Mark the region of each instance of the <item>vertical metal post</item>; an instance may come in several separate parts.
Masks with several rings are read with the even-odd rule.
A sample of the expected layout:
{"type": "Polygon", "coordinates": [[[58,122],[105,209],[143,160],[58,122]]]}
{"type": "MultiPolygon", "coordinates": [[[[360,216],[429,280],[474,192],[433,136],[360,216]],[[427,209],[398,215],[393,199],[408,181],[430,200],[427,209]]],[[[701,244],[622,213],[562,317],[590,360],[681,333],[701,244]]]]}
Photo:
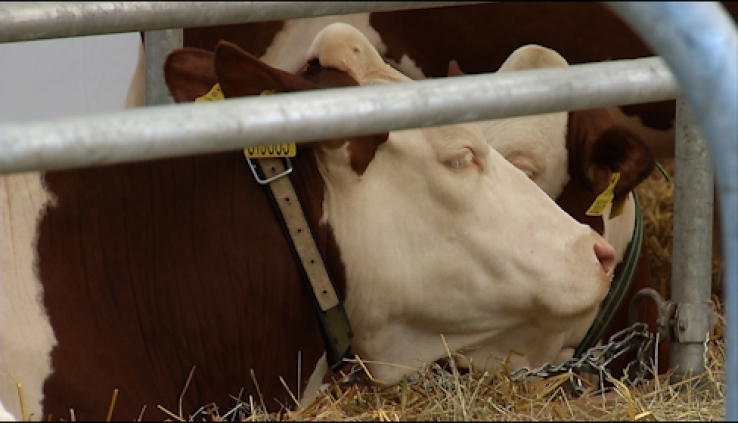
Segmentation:
{"type": "Polygon", "coordinates": [[[671,365],[677,367],[671,382],[683,380],[691,376],[701,374],[706,370],[704,364],[705,340],[715,322],[711,292],[712,241],[714,189],[712,167],[706,143],[699,131],[696,120],[684,98],[678,98],[676,118],[675,174],[673,227],[673,244],[671,300],[677,304],[674,325],[675,342],[671,342],[671,365]]]}
{"type": "Polygon", "coordinates": [[[171,104],[173,101],[165,84],[163,74],[163,66],[165,58],[172,50],[183,46],[183,31],[180,27],[179,29],[174,29],[150,31],[145,32],[145,40],[144,44],[145,58],[145,105],[154,105],[171,104]]]}

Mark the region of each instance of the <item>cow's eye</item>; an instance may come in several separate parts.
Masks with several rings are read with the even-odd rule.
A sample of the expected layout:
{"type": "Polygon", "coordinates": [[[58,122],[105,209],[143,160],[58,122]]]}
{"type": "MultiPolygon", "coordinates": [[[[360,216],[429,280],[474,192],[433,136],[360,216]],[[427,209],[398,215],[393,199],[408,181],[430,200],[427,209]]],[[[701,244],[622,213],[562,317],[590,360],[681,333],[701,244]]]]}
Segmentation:
{"type": "Polygon", "coordinates": [[[463,154],[448,161],[449,167],[456,169],[460,169],[470,165],[474,163],[475,156],[471,150],[465,150],[467,151],[463,154]]]}
{"type": "Polygon", "coordinates": [[[533,178],[534,172],[530,169],[522,167],[518,167],[519,170],[526,174],[526,176],[530,178],[531,179],[533,178]]]}

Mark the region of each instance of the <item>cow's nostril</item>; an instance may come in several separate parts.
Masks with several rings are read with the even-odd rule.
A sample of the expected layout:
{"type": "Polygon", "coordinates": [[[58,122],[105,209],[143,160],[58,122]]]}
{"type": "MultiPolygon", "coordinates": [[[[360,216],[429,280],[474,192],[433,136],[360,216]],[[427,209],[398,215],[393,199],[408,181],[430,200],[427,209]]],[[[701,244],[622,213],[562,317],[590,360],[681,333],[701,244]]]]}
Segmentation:
{"type": "Polygon", "coordinates": [[[601,238],[595,242],[594,246],[594,250],[597,257],[601,265],[604,272],[612,278],[614,271],[616,263],[615,262],[616,254],[614,249],[611,244],[601,238]]]}

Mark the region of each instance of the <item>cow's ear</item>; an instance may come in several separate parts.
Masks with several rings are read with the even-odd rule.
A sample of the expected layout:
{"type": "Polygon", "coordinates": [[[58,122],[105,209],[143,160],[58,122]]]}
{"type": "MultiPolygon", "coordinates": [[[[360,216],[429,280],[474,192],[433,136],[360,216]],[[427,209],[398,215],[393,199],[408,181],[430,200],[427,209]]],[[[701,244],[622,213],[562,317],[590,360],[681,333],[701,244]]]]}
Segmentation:
{"type": "Polygon", "coordinates": [[[212,52],[193,48],[174,49],[167,57],[164,64],[164,78],[171,94],[176,102],[191,102],[209,92],[217,82],[213,61],[214,56],[212,52]]]}
{"type": "Polygon", "coordinates": [[[449,77],[456,76],[460,76],[467,75],[460,68],[458,64],[455,60],[451,60],[449,63],[447,75],[449,77]]]}
{"type": "Polygon", "coordinates": [[[270,90],[277,93],[317,89],[321,87],[301,77],[270,66],[232,43],[221,40],[216,47],[214,61],[216,74],[222,90],[226,98],[235,97],[258,95],[266,90],[270,90]]]}
{"type": "Polygon", "coordinates": [[[655,159],[653,153],[638,135],[624,127],[612,126],[599,135],[590,152],[589,160],[591,164],[590,176],[593,187],[598,194],[605,190],[610,182],[612,174],[616,172],[620,172],[620,177],[615,187],[614,192],[616,199],[622,198],[650,175],[655,167],[655,159]]]}

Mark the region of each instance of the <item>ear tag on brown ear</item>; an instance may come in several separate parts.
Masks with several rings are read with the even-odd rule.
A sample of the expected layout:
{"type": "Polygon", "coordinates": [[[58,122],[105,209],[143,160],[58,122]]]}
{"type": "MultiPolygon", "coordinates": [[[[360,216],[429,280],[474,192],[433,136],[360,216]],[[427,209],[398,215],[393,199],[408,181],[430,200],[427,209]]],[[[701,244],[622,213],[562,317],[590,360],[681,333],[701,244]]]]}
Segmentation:
{"type": "Polygon", "coordinates": [[[601,216],[604,212],[608,204],[613,201],[614,195],[614,189],[620,177],[620,172],[612,172],[611,179],[610,183],[604,191],[598,196],[590,207],[585,214],[588,216],[601,216]]]}
{"type": "Polygon", "coordinates": [[[209,92],[202,96],[195,99],[194,102],[214,101],[218,100],[222,100],[225,98],[218,83],[216,83],[209,92]]]}
{"type": "MultiPolygon", "coordinates": [[[[282,143],[248,147],[244,148],[244,153],[245,157],[250,159],[257,158],[296,157],[296,142],[288,142],[286,143],[282,143]]],[[[274,94],[274,90],[265,90],[260,93],[261,96],[274,94]]]]}

